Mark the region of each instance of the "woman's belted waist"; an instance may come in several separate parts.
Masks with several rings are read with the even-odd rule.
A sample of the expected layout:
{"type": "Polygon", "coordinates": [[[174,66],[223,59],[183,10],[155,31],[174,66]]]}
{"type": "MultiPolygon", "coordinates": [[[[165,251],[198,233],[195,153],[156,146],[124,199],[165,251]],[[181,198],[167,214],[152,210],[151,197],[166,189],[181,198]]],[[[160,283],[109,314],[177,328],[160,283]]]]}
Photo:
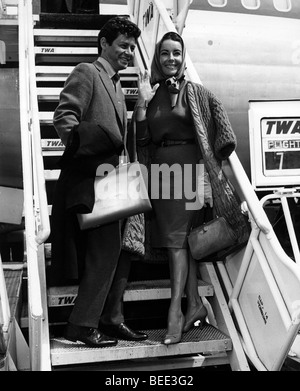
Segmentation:
{"type": "Polygon", "coordinates": [[[167,140],[163,140],[158,146],[162,147],[166,147],[178,145],[195,144],[195,139],[179,140],[173,140],[165,139],[167,140]]]}

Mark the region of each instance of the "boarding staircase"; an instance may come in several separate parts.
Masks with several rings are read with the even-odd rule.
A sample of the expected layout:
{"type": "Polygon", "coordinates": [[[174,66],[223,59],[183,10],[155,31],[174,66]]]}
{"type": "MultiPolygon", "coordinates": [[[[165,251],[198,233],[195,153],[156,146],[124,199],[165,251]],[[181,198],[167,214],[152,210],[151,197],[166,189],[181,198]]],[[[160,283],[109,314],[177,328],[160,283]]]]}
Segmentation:
{"type": "MultiPolygon", "coordinates": [[[[209,323],[202,329],[196,327],[184,335],[180,344],[165,346],[161,342],[166,331],[165,327],[144,329],[149,335],[149,339],[139,343],[120,340],[116,347],[96,349],[87,347],[83,344],[68,341],[52,330],[66,323],[67,317],[61,314],[73,305],[77,292],[77,286],[46,288],[47,265],[51,262],[51,244],[49,240],[51,212],[51,197],[59,172],[56,167],[56,163],[64,148],[57,136],[52,122],[53,114],[65,79],[76,64],[82,61],[94,61],[97,57],[97,37],[101,20],[107,20],[107,16],[97,15],[97,29],[89,29],[88,25],[83,29],[73,28],[74,18],[69,15],[57,15],[63,22],[61,28],[53,28],[53,14],[50,19],[46,15],[32,15],[31,2],[24,0],[19,6],[20,75],[21,121],[25,204],[28,286],[28,303],[23,316],[23,329],[28,328],[31,370],[67,370],[75,368],[105,370],[163,370],[181,368],[194,368],[215,365],[229,365],[233,371],[250,371],[249,361],[259,370],[280,370],[288,351],[299,328],[298,308],[295,304],[298,295],[284,286],[279,288],[264,254],[263,246],[268,247],[268,255],[278,259],[277,243],[271,226],[263,211],[235,154],[229,160],[227,169],[239,187],[252,227],[251,237],[247,246],[231,256],[226,262],[204,263],[199,267],[201,278],[198,289],[208,310],[209,323]],[[257,353],[257,341],[253,341],[252,331],[245,322],[244,313],[245,300],[240,304],[239,298],[248,293],[243,283],[247,276],[249,263],[254,257],[272,286],[272,291],[280,305],[281,332],[282,338],[272,349],[272,354],[279,352],[275,360],[264,357],[264,352],[257,353]]],[[[121,73],[121,84],[126,97],[129,122],[137,95],[137,80],[139,72],[149,67],[149,60],[153,51],[153,43],[166,31],[176,29],[162,1],[157,0],[150,3],[148,16],[154,15],[156,34],[150,48],[148,31],[143,30],[134,63],[121,73]]],[[[144,279],[130,281],[124,295],[125,304],[140,303],[149,308],[152,302],[159,308],[161,303],[170,299],[170,288],[168,278],[144,279]]],[[[284,260],[284,266],[273,266],[292,280],[300,293],[300,273],[282,251],[280,255],[284,260]]],[[[128,2],[128,15],[139,24],[143,16],[142,2],[128,2]]],[[[200,82],[188,58],[190,79],[200,82]]],[[[253,329],[258,327],[253,320],[253,329]]]]}

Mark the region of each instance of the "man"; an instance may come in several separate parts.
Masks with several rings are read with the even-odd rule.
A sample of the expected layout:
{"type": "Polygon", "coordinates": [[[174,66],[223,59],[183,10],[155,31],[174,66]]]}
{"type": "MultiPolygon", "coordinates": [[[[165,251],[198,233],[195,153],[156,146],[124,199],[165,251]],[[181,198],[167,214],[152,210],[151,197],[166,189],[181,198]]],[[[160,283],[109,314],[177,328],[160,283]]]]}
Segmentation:
{"type": "Polygon", "coordinates": [[[131,63],[140,31],[136,25],[125,18],[116,17],[109,20],[103,27],[98,36],[99,57],[93,64],[85,63],[78,64],[69,76],[60,95],[60,100],[54,114],[54,125],[59,136],[66,147],[60,162],[61,172],[53,197],[51,241],[52,246],[51,284],[56,285],[79,279],[78,295],[65,332],[65,338],[74,341],[81,341],[90,346],[100,347],[117,345],[117,338],[132,340],[141,340],[149,338],[146,334],[132,330],[125,324],[122,309],[122,300],[130,265],[130,259],[122,253],[120,258],[121,247],[120,220],[92,229],[80,230],[76,213],[91,213],[94,202],[94,180],[97,167],[105,163],[118,165],[127,129],[127,116],[124,96],[122,92],[117,71],[124,69],[131,63]]]}

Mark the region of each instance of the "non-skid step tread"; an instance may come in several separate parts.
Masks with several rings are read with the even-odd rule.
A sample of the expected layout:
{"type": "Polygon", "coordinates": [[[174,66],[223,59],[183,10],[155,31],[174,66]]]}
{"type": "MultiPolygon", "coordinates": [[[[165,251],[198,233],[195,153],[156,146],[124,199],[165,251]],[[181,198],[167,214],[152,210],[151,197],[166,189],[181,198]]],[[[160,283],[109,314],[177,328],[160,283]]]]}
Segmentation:
{"type": "Polygon", "coordinates": [[[103,348],[91,348],[80,342],[72,342],[60,337],[51,339],[51,360],[53,366],[79,364],[95,362],[103,362],[123,360],[173,356],[189,355],[198,353],[205,354],[210,354],[230,351],[232,348],[232,343],[229,337],[213,326],[208,324],[202,328],[195,327],[187,333],[183,334],[182,339],[180,343],[167,346],[161,343],[166,333],[166,329],[150,330],[143,330],[150,336],[147,340],[139,342],[120,340],[115,347],[103,348]]]}

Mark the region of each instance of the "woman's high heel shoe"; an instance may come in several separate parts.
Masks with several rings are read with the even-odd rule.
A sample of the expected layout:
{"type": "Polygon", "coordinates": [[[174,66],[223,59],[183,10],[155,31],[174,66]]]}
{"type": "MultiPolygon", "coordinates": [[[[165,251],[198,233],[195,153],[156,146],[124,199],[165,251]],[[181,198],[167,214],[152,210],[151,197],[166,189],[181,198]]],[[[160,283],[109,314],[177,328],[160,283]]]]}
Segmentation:
{"type": "Polygon", "coordinates": [[[180,342],[182,337],[182,330],[180,333],[174,334],[167,334],[165,335],[163,343],[166,345],[175,344],[180,342]]]}
{"type": "Polygon", "coordinates": [[[183,328],[184,322],[184,316],[182,316],[181,325],[181,330],[179,333],[173,334],[166,334],[164,338],[163,343],[166,345],[175,344],[180,342],[182,337],[183,328]]]}
{"type": "Polygon", "coordinates": [[[205,306],[203,305],[198,309],[197,309],[193,316],[189,319],[187,319],[183,328],[183,331],[184,333],[188,331],[193,327],[195,322],[198,321],[200,321],[201,326],[200,326],[202,329],[205,323],[205,319],[207,315],[207,310],[205,306]]]}

